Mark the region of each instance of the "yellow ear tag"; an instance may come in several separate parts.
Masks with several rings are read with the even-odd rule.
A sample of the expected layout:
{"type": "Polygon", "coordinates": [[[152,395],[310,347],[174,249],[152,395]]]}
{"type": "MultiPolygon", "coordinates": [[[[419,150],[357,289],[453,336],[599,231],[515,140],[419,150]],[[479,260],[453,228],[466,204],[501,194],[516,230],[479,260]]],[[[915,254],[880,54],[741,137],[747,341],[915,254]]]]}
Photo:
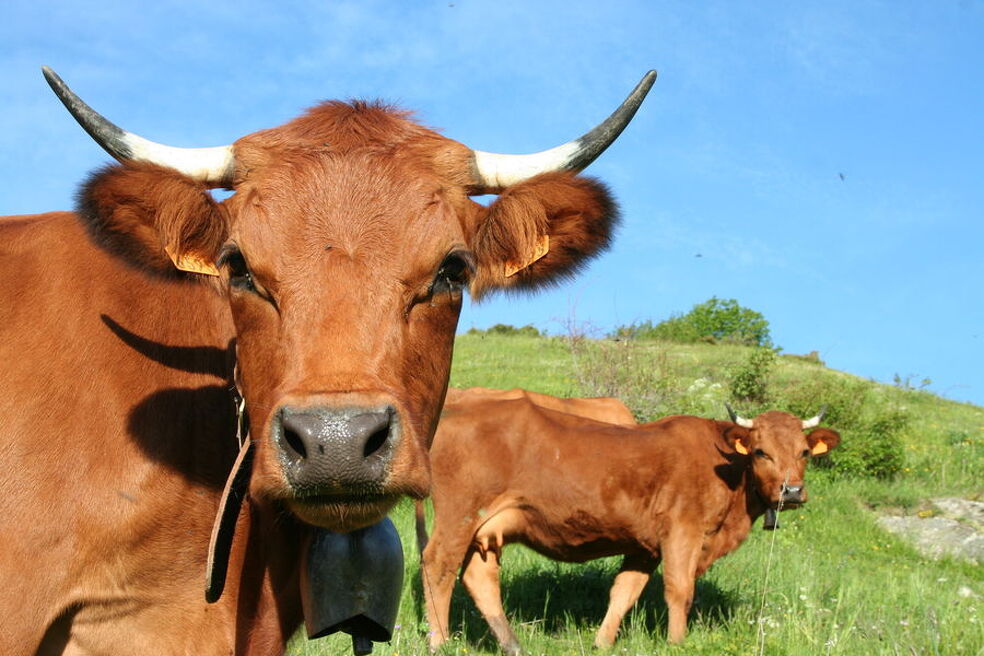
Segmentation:
{"type": "Polygon", "coordinates": [[[213,276],[219,276],[219,271],[213,264],[201,258],[191,254],[177,254],[173,252],[171,248],[168,246],[164,249],[177,269],[188,272],[213,276]]]}
{"type": "Polygon", "coordinates": [[[746,447],[745,447],[740,440],[735,440],[734,447],[737,452],[741,454],[746,455],[749,453],[746,447]]]}
{"type": "Polygon", "coordinates": [[[814,455],[819,455],[827,452],[829,449],[826,443],[819,440],[811,449],[811,453],[814,455]]]}
{"type": "Polygon", "coordinates": [[[507,261],[504,266],[505,268],[504,277],[510,277],[534,263],[545,256],[549,251],[549,235],[541,235],[537,240],[531,257],[523,263],[512,261],[507,261]]]}

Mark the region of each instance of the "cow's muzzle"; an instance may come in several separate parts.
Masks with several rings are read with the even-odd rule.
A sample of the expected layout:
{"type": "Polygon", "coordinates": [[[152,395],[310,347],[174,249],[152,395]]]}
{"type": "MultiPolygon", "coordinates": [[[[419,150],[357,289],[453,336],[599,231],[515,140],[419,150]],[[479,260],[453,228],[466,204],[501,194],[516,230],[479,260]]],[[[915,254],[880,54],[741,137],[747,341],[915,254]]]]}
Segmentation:
{"type": "Polygon", "coordinates": [[[803,485],[792,486],[784,485],[781,492],[782,506],[791,508],[799,506],[806,502],[807,496],[803,485]]]}
{"type": "Polygon", "coordinates": [[[307,407],[303,408],[283,407],[276,413],[271,427],[273,439],[288,483],[298,498],[325,496],[356,495],[363,497],[381,491],[400,440],[399,417],[392,405],[377,407],[307,407]]]}

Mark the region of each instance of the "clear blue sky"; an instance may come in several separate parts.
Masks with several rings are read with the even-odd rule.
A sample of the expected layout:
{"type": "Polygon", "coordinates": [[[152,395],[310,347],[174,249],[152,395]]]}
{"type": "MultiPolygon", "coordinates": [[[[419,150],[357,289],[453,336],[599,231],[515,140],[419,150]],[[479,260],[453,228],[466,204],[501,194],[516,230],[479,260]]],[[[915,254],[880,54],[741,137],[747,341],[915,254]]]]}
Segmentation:
{"type": "Polygon", "coordinates": [[[933,379],[930,389],[950,398],[984,405],[984,5],[977,0],[921,2],[573,2],[445,0],[438,2],[85,2],[6,2],[0,30],[2,214],[71,208],[75,184],[108,157],[78,128],[44,84],[38,66],[49,64],[88,101],[116,122],[149,138],[177,145],[216,145],[285,121],[321,98],[381,97],[415,110],[422,121],[480,150],[530,153],[569,140],[605,117],[649,67],[661,73],[649,99],[620,140],[588,170],[612,185],[626,216],[614,247],[573,283],[534,298],[502,297],[464,309],[461,330],[504,322],[561,332],[571,316],[603,332],[619,324],[682,312],[713,295],[735,299],[767,316],[776,342],[792,354],[818,350],[829,366],[887,382],[895,374],[933,379]]]}

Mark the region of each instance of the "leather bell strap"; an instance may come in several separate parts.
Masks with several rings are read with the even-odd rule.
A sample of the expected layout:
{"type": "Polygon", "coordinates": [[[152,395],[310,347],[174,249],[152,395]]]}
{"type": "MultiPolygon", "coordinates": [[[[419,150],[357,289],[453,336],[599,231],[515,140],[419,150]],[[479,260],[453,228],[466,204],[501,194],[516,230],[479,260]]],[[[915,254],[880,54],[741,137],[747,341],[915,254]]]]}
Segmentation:
{"type": "Polygon", "coordinates": [[[244,440],[236,460],[225,485],[211,534],[206,569],[205,596],[207,603],[214,603],[219,600],[224,589],[235,530],[242,504],[248,492],[253,456],[253,446],[248,434],[244,440]]]}

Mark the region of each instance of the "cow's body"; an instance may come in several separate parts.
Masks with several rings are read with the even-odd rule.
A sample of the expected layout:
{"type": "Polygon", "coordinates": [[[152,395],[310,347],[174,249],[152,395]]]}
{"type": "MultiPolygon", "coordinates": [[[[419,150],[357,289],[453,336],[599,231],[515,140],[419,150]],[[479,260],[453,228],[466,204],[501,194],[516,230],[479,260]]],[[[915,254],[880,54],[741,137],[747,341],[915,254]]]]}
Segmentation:
{"type": "Polygon", "coordinates": [[[444,408],[483,399],[494,400],[509,400],[526,398],[538,406],[564,413],[590,418],[598,421],[622,425],[635,425],[635,419],[630,409],[619,399],[611,397],[593,397],[589,398],[569,397],[558,397],[519,388],[504,390],[480,387],[448,388],[444,408]]]}
{"type": "MultiPolygon", "coordinates": [[[[0,218],[0,467],[0,618],[0,653],[5,656],[137,654],[278,655],[302,618],[298,568],[314,527],[343,533],[372,525],[403,495],[422,497],[430,486],[427,451],[443,399],[464,287],[479,295],[502,287],[529,288],[573,272],[582,261],[606,247],[617,210],[603,186],[571,173],[587,164],[578,140],[558,157],[514,156],[482,154],[412,122],[405,113],[379,104],[326,102],[283,126],[248,135],[229,146],[201,150],[168,148],[128,133],[98,116],[49,71],[45,72],[56,93],[91,135],[122,163],[94,173],[79,191],[77,212],[0,218]],[[223,596],[211,606],[205,602],[205,563],[215,512],[238,450],[234,396],[237,387],[245,400],[253,444],[247,501],[240,513],[223,596]],[[499,200],[485,208],[468,196],[500,192],[499,200]],[[223,185],[237,192],[219,202],[207,190],[223,185]]],[[[651,74],[637,90],[636,108],[653,80],[651,74]]]]}
{"type": "MultiPolygon", "coordinates": [[[[521,543],[552,559],[577,563],[605,556],[626,556],[612,589],[609,608],[595,641],[599,647],[612,644],[623,616],[636,600],[661,559],[672,641],[683,639],[695,580],[718,558],[735,549],[747,536],[754,520],[774,503],[762,499],[748,457],[735,452],[733,443],[746,430],[730,423],[680,415],[633,428],[605,424],[539,407],[526,399],[504,401],[477,401],[445,410],[432,447],[434,529],[423,555],[422,573],[433,647],[447,639],[450,595],[457,572],[504,649],[512,653],[520,649],[502,609],[498,573],[502,548],[508,543],[521,543]]],[[[790,437],[790,445],[801,458],[798,440],[807,445],[801,432],[790,437]]],[[[802,481],[801,462],[789,470],[802,481]]]]}

